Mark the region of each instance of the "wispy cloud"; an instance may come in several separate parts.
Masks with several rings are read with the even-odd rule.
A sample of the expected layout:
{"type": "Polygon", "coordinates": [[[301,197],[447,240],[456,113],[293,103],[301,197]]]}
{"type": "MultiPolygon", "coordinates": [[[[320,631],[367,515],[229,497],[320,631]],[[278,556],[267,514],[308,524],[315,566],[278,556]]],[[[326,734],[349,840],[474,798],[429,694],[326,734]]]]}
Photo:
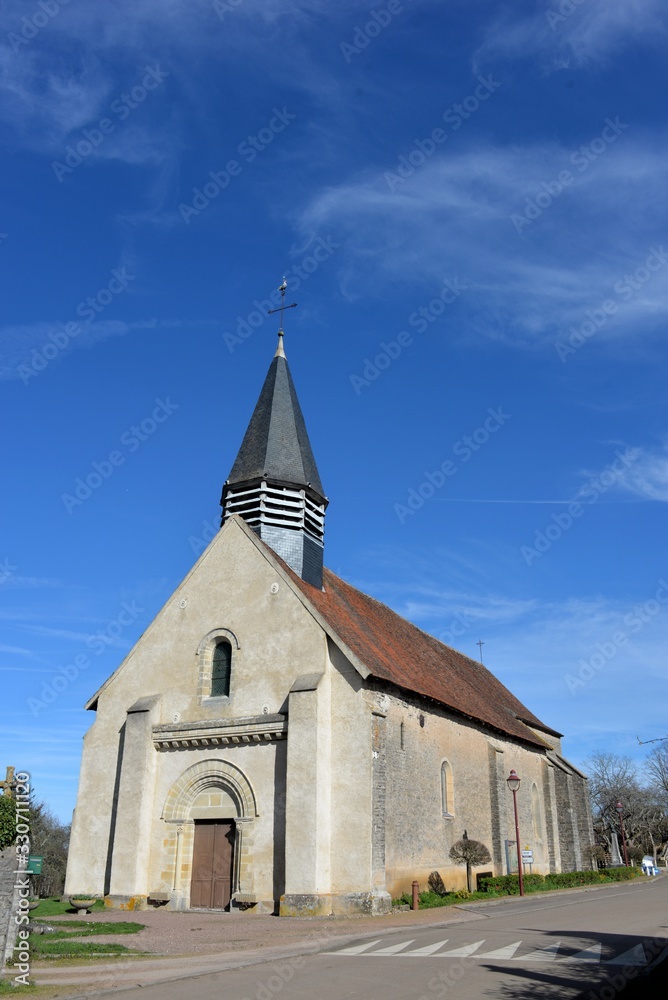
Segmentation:
{"type": "Polygon", "coordinates": [[[668,502],[668,444],[659,449],[640,448],[638,458],[622,473],[618,483],[619,487],[637,496],[658,501],[668,502]]]}
{"type": "MultiPolygon", "coordinates": [[[[20,624],[17,627],[36,636],[73,641],[79,643],[87,644],[94,637],[95,633],[89,632],[83,632],[40,625],[32,625],[20,624]]],[[[105,642],[108,646],[120,649],[128,649],[132,646],[132,642],[116,637],[105,635],[105,642]]]]}
{"type": "Polygon", "coordinates": [[[475,55],[474,64],[479,67],[491,59],[538,58],[545,71],[605,61],[630,41],[662,44],[666,34],[665,5],[662,0],[588,0],[575,4],[564,4],[554,0],[538,0],[531,14],[517,16],[513,10],[497,17],[488,25],[483,43],[475,55]]]}
{"type": "MultiPolygon", "coordinates": [[[[0,653],[6,653],[6,654],[22,656],[29,658],[36,658],[34,653],[32,650],[3,643],[0,643],[0,653]]],[[[2,667],[3,670],[23,670],[23,667],[2,667]]]]}
{"type": "MultiPolygon", "coordinates": [[[[398,283],[425,287],[452,273],[467,281],[471,292],[459,307],[467,316],[467,333],[527,346],[550,344],[586,319],[586,312],[607,299],[620,297],[618,311],[595,336],[607,342],[641,326],[646,333],[658,328],[668,312],[668,267],[662,267],[636,289],[619,297],[614,286],[645,263],[653,242],[658,245],[668,212],[664,190],[668,159],[668,141],[622,135],[598,160],[582,170],[572,161],[578,150],[550,143],[504,147],[478,143],[475,148],[444,149],[429,159],[402,184],[391,191],[384,171],[364,174],[320,192],[306,207],[300,220],[305,231],[327,225],[342,235],[349,266],[345,287],[351,299],[372,287],[385,291],[398,283]],[[564,170],[570,170],[573,180],[547,207],[519,233],[511,220],[564,170]],[[633,231],[617,208],[622,201],[634,211],[633,231]]],[[[604,123],[594,122],[590,139],[594,139],[604,123]]]]}
{"type": "Polygon", "coordinates": [[[3,584],[4,588],[31,589],[60,589],[66,586],[64,582],[55,578],[45,578],[16,575],[12,575],[5,580],[3,584]]]}
{"type": "MultiPolygon", "coordinates": [[[[264,37],[267,48],[280,48],[282,58],[265,60],[261,71],[325,98],[340,89],[329,71],[318,62],[308,43],[314,16],[353,28],[360,9],[356,0],[342,0],[334,7],[325,0],[266,0],[240,3],[221,18],[209,0],[114,0],[114,4],[77,2],[66,6],[25,44],[10,41],[9,33],[21,37],[22,18],[27,14],[25,0],[4,0],[0,20],[0,118],[15,130],[15,142],[39,151],[56,153],[69,137],[100,119],[119,92],[128,90],[138,82],[133,76],[152,60],[162,60],[179,90],[181,104],[191,102],[194,116],[201,114],[202,91],[191,79],[206,60],[220,60],[222,50],[227,60],[244,62],[250,49],[254,57],[264,37]],[[178,70],[185,63],[189,70],[178,70]]],[[[94,154],[131,163],[156,163],[179,152],[186,120],[173,120],[171,103],[163,97],[162,122],[139,114],[130,128],[122,128],[94,154]]]]}
{"type": "MultiPolygon", "coordinates": [[[[31,369],[33,358],[33,351],[41,352],[44,346],[53,344],[53,337],[67,328],[63,321],[53,321],[11,326],[0,328],[0,347],[2,351],[2,358],[0,362],[0,379],[16,379],[21,378],[20,366],[26,366],[31,369]]],[[[89,348],[104,340],[133,333],[178,327],[182,325],[180,320],[165,320],[150,319],[129,321],[121,320],[101,320],[95,323],[81,325],[81,334],[76,337],[67,337],[67,350],[89,348]]],[[[60,362],[68,351],[64,351],[57,357],[60,362]]]]}

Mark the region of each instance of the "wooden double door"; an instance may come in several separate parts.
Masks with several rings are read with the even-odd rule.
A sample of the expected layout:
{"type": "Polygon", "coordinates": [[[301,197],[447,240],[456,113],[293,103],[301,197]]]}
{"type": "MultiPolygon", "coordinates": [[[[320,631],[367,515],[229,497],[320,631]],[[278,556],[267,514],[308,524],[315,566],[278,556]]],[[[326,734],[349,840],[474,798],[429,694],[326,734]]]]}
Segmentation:
{"type": "Polygon", "coordinates": [[[235,821],[203,820],[195,820],[195,829],[192,871],[190,906],[194,908],[223,909],[227,907],[231,899],[234,865],[235,821]]]}

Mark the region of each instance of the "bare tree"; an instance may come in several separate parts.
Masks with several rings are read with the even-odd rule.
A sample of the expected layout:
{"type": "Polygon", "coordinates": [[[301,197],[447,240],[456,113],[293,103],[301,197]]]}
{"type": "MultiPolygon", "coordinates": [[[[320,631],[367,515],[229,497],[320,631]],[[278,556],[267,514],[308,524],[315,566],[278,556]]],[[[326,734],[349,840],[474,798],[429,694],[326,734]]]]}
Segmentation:
{"type": "Polygon", "coordinates": [[[657,790],[661,790],[668,797],[668,744],[663,744],[656,747],[650,752],[646,761],[646,766],[648,771],[652,778],[657,790]]]}
{"type": "MultiPolygon", "coordinates": [[[[657,855],[663,851],[668,841],[668,819],[665,806],[665,791],[660,791],[659,781],[648,787],[640,784],[636,766],[630,758],[604,752],[591,755],[585,764],[589,775],[594,827],[599,841],[603,841],[609,851],[612,845],[612,831],[619,831],[619,819],[618,802],[622,807],[622,818],[630,855],[637,856],[651,853],[656,861],[657,855]]],[[[654,753],[650,755],[654,768],[648,764],[648,770],[657,778],[661,773],[661,768],[664,763],[668,766],[668,753],[663,757],[654,753]]]]}
{"type": "Polygon", "coordinates": [[[35,891],[42,897],[59,895],[63,892],[69,843],[70,827],[59,822],[44,803],[32,801],[30,809],[30,845],[32,854],[42,856],[44,860],[42,874],[33,877],[35,891]]]}

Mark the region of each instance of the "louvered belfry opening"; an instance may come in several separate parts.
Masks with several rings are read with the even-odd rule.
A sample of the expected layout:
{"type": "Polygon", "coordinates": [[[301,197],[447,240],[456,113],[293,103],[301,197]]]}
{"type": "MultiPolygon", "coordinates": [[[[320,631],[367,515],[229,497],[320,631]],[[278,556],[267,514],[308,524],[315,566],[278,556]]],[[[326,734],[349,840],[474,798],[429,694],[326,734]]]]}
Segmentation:
{"type": "Polygon", "coordinates": [[[235,513],[241,516],[251,527],[302,579],[318,588],[322,588],[322,578],[325,512],[328,502],[321,483],[302,413],[279,335],[279,346],[271,365],[236,460],[222,493],[222,523],[235,513]]]}

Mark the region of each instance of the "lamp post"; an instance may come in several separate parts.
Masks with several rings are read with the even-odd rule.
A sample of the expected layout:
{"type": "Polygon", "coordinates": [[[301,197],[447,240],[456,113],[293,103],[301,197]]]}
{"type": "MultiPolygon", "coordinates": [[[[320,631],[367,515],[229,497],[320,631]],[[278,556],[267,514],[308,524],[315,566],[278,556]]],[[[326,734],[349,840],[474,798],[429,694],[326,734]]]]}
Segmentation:
{"type": "Polygon", "coordinates": [[[623,806],[620,800],[618,801],[615,808],[619,815],[620,827],[621,831],[625,865],[628,867],[628,855],[623,820],[623,806]]]}
{"type": "Polygon", "coordinates": [[[514,812],[516,839],[518,865],[519,887],[520,896],[524,896],[523,869],[521,853],[518,816],[517,803],[517,791],[520,785],[520,779],[514,769],[511,769],[509,777],[507,779],[507,784],[513,795],[514,812]]]}

